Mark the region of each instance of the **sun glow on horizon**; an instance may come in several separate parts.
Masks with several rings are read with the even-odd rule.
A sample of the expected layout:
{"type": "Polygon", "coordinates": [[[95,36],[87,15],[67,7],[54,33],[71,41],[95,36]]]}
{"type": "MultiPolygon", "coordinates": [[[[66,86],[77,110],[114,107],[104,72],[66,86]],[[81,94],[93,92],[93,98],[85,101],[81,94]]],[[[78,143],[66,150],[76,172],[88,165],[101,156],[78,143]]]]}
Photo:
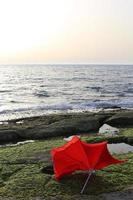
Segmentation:
{"type": "Polygon", "coordinates": [[[76,0],[0,0],[0,63],[43,63],[47,62],[52,63],[76,62],[78,63],[85,62],[133,62],[132,51],[133,53],[133,42],[132,38],[133,32],[133,14],[132,10],[133,2],[132,0],[76,0]]]}

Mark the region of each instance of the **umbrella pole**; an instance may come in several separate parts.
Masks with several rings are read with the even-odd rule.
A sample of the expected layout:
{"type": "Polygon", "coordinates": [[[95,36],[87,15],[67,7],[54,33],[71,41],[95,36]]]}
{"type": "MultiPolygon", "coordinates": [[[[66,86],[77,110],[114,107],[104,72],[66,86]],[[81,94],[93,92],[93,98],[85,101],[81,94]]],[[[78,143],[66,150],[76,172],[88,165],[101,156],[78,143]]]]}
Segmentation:
{"type": "Polygon", "coordinates": [[[83,186],[82,190],[81,190],[80,194],[83,194],[85,188],[93,172],[94,171],[90,171],[88,176],[86,180],[84,185],[83,186]]]}

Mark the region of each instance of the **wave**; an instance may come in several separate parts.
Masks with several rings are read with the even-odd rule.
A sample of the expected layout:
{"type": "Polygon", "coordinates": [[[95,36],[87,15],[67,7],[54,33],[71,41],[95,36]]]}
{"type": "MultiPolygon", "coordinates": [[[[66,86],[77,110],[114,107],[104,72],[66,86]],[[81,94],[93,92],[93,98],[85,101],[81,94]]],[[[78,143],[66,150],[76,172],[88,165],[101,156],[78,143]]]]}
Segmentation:
{"type": "Polygon", "coordinates": [[[22,104],[26,102],[22,101],[10,100],[9,102],[13,104],[18,104],[22,103],[22,104]]]}
{"type": "Polygon", "coordinates": [[[11,66],[1,69],[3,74],[4,78],[1,82],[0,95],[0,112],[2,116],[6,116],[9,112],[13,116],[25,113],[42,113],[51,112],[51,113],[55,111],[59,112],[66,111],[86,110],[104,108],[113,108],[117,107],[126,108],[133,108],[133,80],[131,79],[133,76],[133,66],[115,66],[111,65],[107,66],[99,65],[92,66],[82,65],[71,65],[61,66],[57,67],[56,65],[48,66],[46,67],[33,65],[37,67],[29,66],[27,71],[27,66],[21,66],[21,71],[19,66],[11,67],[11,66]],[[9,81],[12,74],[13,72],[13,78],[9,81]],[[17,75],[16,70],[19,72],[19,76],[17,75]],[[65,103],[60,103],[63,101],[65,103]]]}
{"type": "Polygon", "coordinates": [[[115,94],[119,97],[125,97],[127,95],[123,92],[122,92],[115,94]]]}
{"type": "Polygon", "coordinates": [[[47,91],[43,90],[44,91],[39,91],[35,93],[34,92],[34,96],[41,97],[50,97],[50,96],[47,91]]]}
{"type": "Polygon", "coordinates": [[[133,86],[132,88],[129,88],[123,92],[127,93],[133,93],[133,86]]]}
{"type": "Polygon", "coordinates": [[[111,99],[113,100],[97,100],[89,101],[85,103],[80,103],[77,102],[73,103],[62,103],[47,105],[49,104],[34,105],[22,107],[14,108],[10,107],[10,109],[4,109],[4,108],[0,110],[0,114],[18,113],[31,112],[29,113],[36,112],[43,112],[48,111],[52,112],[57,111],[69,111],[82,110],[80,111],[89,110],[87,111],[94,109],[105,109],[112,108],[110,109],[121,108],[133,108],[133,101],[125,100],[121,101],[119,100],[115,100],[111,99]]]}
{"type": "Polygon", "coordinates": [[[30,111],[28,112],[37,111],[46,111],[51,110],[49,111],[60,110],[71,110],[73,109],[71,104],[60,103],[60,104],[44,105],[39,105],[29,106],[25,107],[17,108],[4,109],[4,108],[0,110],[0,114],[5,114],[10,113],[21,112],[30,111]]]}
{"type": "Polygon", "coordinates": [[[86,86],[86,89],[96,90],[97,92],[101,90],[103,88],[99,86],[86,86]]]}
{"type": "Polygon", "coordinates": [[[0,93],[8,93],[12,92],[12,90],[0,90],[0,93]]]}

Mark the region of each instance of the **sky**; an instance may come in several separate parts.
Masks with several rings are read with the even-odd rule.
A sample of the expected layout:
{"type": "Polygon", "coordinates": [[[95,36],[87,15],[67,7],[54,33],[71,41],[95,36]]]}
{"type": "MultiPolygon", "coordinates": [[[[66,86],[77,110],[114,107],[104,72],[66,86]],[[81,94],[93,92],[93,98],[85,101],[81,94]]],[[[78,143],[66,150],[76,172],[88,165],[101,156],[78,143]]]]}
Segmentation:
{"type": "Polygon", "coordinates": [[[99,64],[105,63],[110,64],[110,63],[117,64],[133,64],[133,0],[0,0],[0,64],[34,64],[38,63],[40,64],[73,63],[86,64],[90,63],[99,64]]]}

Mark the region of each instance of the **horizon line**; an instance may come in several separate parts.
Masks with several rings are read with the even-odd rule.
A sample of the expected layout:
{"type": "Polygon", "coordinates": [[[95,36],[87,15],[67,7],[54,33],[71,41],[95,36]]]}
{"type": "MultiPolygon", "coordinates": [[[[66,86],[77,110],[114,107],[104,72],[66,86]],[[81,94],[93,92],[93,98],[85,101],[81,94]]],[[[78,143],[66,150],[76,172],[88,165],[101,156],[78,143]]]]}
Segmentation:
{"type": "Polygon", "coordinates": [[[19,65],[124,65],[122,66],[126,65],[124,66],[129,65],[133,65],[133,63],[127,64],[129,63],[21,63],[23,64],[17,63],[12,63],[14,64],[10,63],[12,64],[0,64],[0,66],[7,66],[14,65],[12,66],[19,65]]]}

